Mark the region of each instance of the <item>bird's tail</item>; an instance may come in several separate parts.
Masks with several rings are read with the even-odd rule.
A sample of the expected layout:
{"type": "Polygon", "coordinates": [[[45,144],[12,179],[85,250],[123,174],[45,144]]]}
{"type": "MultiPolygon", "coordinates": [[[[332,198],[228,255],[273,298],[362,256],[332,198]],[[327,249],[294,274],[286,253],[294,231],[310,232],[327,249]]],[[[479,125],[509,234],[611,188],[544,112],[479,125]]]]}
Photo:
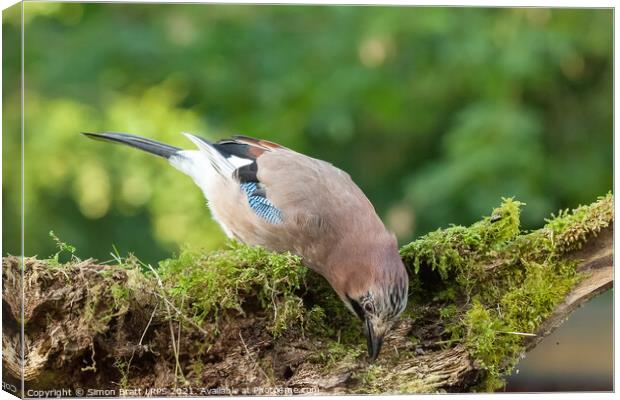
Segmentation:
{"type": "Polygon", "coordinates": [[[124,133],[107,132],[97,133],[93,133],[83,132],[84,135],[92,139],[116,143],[124,144],[164,158],[168,159],[182,149],[156,141],[138,136],[124,133]]]}

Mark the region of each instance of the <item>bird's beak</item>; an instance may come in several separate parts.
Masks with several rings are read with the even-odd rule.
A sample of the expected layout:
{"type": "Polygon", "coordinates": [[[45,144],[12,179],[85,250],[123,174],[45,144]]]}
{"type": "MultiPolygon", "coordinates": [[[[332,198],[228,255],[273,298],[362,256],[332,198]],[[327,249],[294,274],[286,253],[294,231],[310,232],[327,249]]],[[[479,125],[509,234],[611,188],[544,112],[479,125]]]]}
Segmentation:
{"type": "Polygon", "coordinates": [[[364,332],[367,339],[367,343],[369,359],[371,363],[375,361],[380,352],[383,340],[383,335],[377,335],[369,318],[366,318],[365,323],[364,332]]]}

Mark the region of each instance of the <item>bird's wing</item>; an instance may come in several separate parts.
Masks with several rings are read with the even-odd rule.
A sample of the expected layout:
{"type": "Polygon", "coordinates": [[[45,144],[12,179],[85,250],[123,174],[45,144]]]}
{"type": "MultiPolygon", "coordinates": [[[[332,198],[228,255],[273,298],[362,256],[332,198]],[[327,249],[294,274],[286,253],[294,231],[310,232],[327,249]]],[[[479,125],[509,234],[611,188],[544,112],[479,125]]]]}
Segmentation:
{"type": "Polygon", "coordinates": [[[287,149],[287,148],[274,142],[262,139],[258,139],[246,136],[240,135],[236,135],[232,137],[234,142],[245,144],[255,149],[257,148],[265,150],[283,149],[287,149]]]}
{"type": "Polygon", "coordinates": [[[336,243],[340,242],[347,232],[364,232],[371,236],[382,234],[385,230],[372,205],[347,173],[326,162],[302,154],[268,141],[239,136],[213,143],[199,137],[191,137],[218,175],[221,183],[212,186],[205,192],[214,215],[226,230],[246,243],[262,245],[270,249],[280,251],[288,250],[303,256],[308,265],[319,271],[336,243]]]}
{"type": "Polygon", "coordinates": [[[249,206],[256,215],[266,222],[272,224],[280,224],[284,221],[282,211],[268,199],[266,189],[257,176],[257,159],[267,152],[277,149],[285,149],[275,143],[243,136],[236,136],[231,139],[226,139],[213,143],[206,139],[191,135],[187,136],[203,151],[216,171],[225,178],[239,185],[249,206]]]}
{"type": "Polygon", "coordinates": [[[374,214],[373,206],[347,173],[324,161],[312,158],[270,141],[243,136],[235,136],[231,139],[222,140],[211,145],[227,163],[235,167],[230,174],[241,187],[254,212],[270,223],[282,223],[285,213],[290,217],[288,221],[303,225],[310,225],[321,228],[326,221],[333,220],[336,212],[340,213],[344,205],[349,213],[365,213],[369,211],[374,214]]]}
{"type": "MultiPolygon", "coordinates": [[[[202,150],[218,173],[239,186],[251,210],[264,222],[275,225],[284,223],[286,217],[289,230],[296,225],[303,229],[319,228],[323,227],[324,215],[333,205],[325,203],[335,196],[329,194],[331,184],[342,188],[342,184],[335,178],[346,178],[354,190],[359,190],[350,180],[348,175],[327,163],[301,154],[273,142],[244,136],[236,136],[213,143],[197,136],[187,136],[202,150]]],[[[219,196],[214,192],[214,198],[219,196]]]]}
{"type": "Polygon", "coordinates": [[[374,208],[360,189],[351,179],[347,173],[322,160],[315,159],[288,149],[279,149],[266,153],[258,158],[256,175],[269,194],[270,199],[292,217],[297,219],[300,224],[309,223],[320,227],[326,224],[348,224],[343,219],[351,220],[369,212],[374,215],[374,208]]]}
{"type": "Polygon", "coordinates": [[[320,273],[327,273],[323,269],[326,264],[326,260],[334,255],[336,246],[351,242],[349,247],[366,246],[368,237],[375,240],[384,235],[386,231],[374,208],[362,191],[352,180],[348,174],[327,162],[309,157],[291,150],[275,149],[261,155],[257,160],[257,178],[266,190],[269,200],[281,210],[285,221],[278,230],[277,237],[270,236],[270,243],[278,243],[279,248],[288,249],[303,256],[306,264],[320,273]]]}

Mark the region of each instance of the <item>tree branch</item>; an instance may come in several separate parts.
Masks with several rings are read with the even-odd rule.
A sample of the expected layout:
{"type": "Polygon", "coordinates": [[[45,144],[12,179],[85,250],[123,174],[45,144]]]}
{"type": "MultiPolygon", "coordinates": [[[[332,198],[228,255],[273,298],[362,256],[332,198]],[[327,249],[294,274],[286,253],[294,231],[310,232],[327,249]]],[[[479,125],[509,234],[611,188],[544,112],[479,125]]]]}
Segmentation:
{"type": "Polygon", "coordinates": [[[160,279],[144,272],[134,259],[123,260],[119,265],[101,265],[91,259],[60,264],[53,260],[24,259],[24,282],[20,278],[20,258],[3,257],[3,351],[4,381],[17,385],[22,366],[20,359],[21,284],[24,288],[25,360],[23,367],[27,389],[95,387],[117,391],[122,388],[177,388],[175,394],[285,394],[300,389],[331,393],[401,393],[472,390],[496,374],[508,373],[520,353],[532,349],[586,301],[613,286],[613,198],[609,195],[590,206],[557,216],[539,231],[520,233],[513,203],[507,202],[491,216],[468,228],[456,227],[430,234],[402,249],[404,260],[419,272],[412,279],[410,306],[386,339],[380,359],[373,365],[367,364],[360,328],[319,277],[299,266],[295,269],[295,258],[239,247],[209,255],[183,256],[160,265],[160,279]],[[519,290],[534,290],[527,284],[530,274],[543,273],[565,291],[533,331],[510,328],[506,298],[518,298],[519,290]],[[488,334],[511,350],[502,349],[502,360],[491,360],[476,346],[488,334]],[[174,341],[171,320],[183,326],[174,341]],[[166,313],[161,301],[173,307],[176,313],[166,313]],[[487,292],[479,288],[482,282],[493,289],[487,292]],[[280,388],[281,392],[264,392],[266,388],[280,388]],[[214,279],[224,273],[229,281],[214,279]]]}

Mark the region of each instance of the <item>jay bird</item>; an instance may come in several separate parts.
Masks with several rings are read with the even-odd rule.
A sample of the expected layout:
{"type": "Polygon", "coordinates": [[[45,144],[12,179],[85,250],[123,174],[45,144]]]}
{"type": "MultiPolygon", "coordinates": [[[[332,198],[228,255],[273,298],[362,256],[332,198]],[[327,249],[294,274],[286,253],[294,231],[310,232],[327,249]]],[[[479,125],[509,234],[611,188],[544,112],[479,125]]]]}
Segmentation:
{"type": "Polygon", "coordinates": [[[276,252],[289,251],[302,257],[304,263],[325,278],[349,310],[362,320],[371,363],[377,358],[385,335],[406,307],[408,292],[408,275],[400,256],[395,236],[387,230],[368,199],[347,173],[327,162],[304,155],[270,141],[239,136],[214,142],[189,134],[184,135],[197,146],[197,150],[185,150],[142,137],[121,133],[83,133],[90,138],[128,145],[167,159],[172,166],[191,177],[204,194],[213,217],[228,236],[250,245],[259,245],[276,252]]]}

